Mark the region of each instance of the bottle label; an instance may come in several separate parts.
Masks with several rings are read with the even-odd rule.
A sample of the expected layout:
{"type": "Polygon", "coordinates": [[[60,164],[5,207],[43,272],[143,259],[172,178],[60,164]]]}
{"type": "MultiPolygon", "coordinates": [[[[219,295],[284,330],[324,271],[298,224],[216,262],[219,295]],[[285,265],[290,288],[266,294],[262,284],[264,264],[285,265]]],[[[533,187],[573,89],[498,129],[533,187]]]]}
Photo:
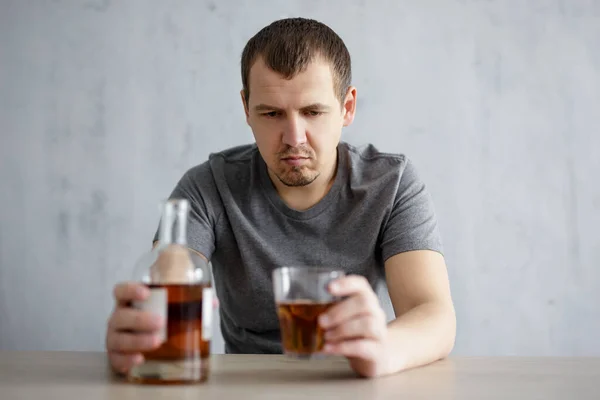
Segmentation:
{"type": "Polygon", "coordinates": [[[208,341],[211,339],[212,329],[212,321],[213,299],[213,292],[212,288],[203,288],[202,301],[202,340],[208,341]]]}
{"type": "Polygon", "coordinates": [[[160,338],[160,342],[163,343],[167,338],[167,320],[168,316],[167,313],[168,305],[167,288],[150,288],[150,296],[144,301],[137,301],[132,304],[137,309],[157,315],[163,318],[164,324],[158,334],[160,338]]]}

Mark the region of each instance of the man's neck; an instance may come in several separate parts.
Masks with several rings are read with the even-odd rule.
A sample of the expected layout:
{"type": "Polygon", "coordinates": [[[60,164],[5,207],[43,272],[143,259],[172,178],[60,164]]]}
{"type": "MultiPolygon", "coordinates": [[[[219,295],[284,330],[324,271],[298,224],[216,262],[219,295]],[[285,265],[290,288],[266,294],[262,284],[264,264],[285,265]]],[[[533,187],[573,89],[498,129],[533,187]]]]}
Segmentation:
{"type": "Polygon", "coordinates": [[[327,173],[322,173],[317,179],[307,186],[295,187],[286,186],[275,176],[269,171],[269,174],[281,199],[285,202],[288,207],[298,211],[304,211],[312,207],[324,198],[331,188],[336,178],[338,159],[336,158],[335,162],[327,168],[327,173]]]}

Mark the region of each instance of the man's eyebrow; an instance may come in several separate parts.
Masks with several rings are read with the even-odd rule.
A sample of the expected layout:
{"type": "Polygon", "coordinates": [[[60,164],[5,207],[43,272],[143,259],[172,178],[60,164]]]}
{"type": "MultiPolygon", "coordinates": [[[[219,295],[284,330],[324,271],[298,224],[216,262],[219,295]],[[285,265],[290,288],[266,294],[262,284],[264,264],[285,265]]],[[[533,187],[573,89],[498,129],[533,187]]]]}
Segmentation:
{"type": "MultiPolygon", "coordinates": [[[[257,105],[254,108],[255,111],[277,111],[279,112],[284,111],[283,109],[273,106],[266,104],[262,103],[257,105]]],[[[330,108],[329,106],[321,103],[314,103],[301,108],[303,109],[301,110],[329,110],[330,108]]]]}
{"type": "Polygon", "coordinates": [[[312,104],[311,104],[302,108],[304,110],[321,110],[326,111],[324,110],[329,110],[330,108],[329,106],[321,103],[314,103],[312,104]]]}
{"type": "Polygon", "coordinates": [[[282,109],[266,104],[261,103],[254,107],[254,110],[257,111],[283,111],[282,109]]]}

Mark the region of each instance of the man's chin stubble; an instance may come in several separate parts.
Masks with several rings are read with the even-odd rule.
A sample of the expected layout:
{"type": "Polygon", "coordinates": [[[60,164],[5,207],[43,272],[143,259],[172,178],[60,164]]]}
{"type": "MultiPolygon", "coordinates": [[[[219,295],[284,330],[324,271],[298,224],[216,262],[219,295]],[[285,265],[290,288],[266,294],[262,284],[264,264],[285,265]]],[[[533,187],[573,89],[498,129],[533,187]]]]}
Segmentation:
{"type": "Polygon", "coordinates": [[[295,177],[291,179],[287,179],[283,178],[278,174],[276,174],[276,175],[280,182],[286,186],[291,187],[299,187],[306,186],[310,184],[316,180],[318,178],[319,174],[318,173],[314,175],[316,176],[311,177],[307,177],[303,176],[295,177]]]}

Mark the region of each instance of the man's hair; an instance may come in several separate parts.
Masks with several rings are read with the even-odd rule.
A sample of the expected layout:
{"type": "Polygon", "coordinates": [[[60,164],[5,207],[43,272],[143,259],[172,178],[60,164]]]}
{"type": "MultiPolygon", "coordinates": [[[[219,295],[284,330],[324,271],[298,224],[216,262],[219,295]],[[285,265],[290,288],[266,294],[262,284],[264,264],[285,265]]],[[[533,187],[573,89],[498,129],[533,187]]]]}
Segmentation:
{"type": "Polygon", "coordinates": [[[287,79],[291,79],[297,74],[304,71],[315,58],[320,57],[331,65],[335,90],[341,104],[351,83],[351,60],[350,55],[343,41],[333,30],[323,23],[311,19],[301,18],[289,18],[275,21],[262,29],[249,40],[242,53],[241,62],[241,71],[244,95],[247,104],[250,95],[249,80],[250,69],[258,57],[262,57],[267,66],[287,79]]]}

